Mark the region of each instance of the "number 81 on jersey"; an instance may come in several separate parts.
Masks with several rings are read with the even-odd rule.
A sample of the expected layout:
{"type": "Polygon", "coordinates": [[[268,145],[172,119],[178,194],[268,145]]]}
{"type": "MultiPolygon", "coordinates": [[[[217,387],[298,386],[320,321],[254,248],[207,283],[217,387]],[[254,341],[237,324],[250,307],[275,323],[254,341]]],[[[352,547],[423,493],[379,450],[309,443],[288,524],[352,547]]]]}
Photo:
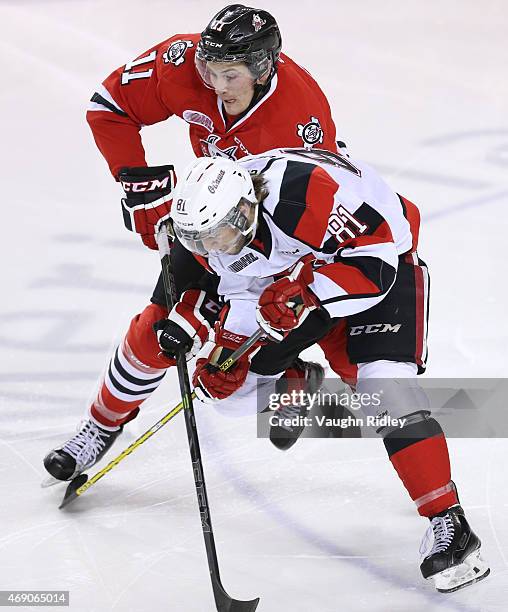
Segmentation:
{"type": "Polygon", "coordinates": [[[360,223],[353,215],[342,206],[338,206],[335,212],[330,215],[327,231],[334,237],[340,245],[347,240],[353,239],[362,234],[368,229],[368,225],[360,223]]]}

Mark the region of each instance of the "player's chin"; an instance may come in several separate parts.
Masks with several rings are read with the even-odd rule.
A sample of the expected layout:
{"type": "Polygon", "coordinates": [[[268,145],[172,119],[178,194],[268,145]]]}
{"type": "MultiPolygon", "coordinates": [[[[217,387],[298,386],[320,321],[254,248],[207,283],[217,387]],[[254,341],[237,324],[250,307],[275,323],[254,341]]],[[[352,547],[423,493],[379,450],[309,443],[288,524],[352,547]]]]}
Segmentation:
{"type": "Polygon", "coordinates": [[[242,249],[244,245],[244,241],[241,241],[241,242],[234,245],[228,248],[225,252],[225,254],[231,255],[235,255],[239,254],[242,249]]]}
{"type": "Polygon", "coordinates": [[[239,114],[243,112],[245,110],[244,105],[240,103],[236,100],[232,101],[229,101],[223,100],[224,106],[226,111],[228,115],[234,116],[239,114]]]}

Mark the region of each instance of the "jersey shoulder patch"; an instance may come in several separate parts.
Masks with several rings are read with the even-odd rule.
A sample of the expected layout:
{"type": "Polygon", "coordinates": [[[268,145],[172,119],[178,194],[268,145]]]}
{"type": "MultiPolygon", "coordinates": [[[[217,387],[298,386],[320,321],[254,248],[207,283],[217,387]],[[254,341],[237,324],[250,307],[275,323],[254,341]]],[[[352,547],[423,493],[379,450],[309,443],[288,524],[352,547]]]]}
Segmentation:
{"type": "Polygon", "coordinates": [[[175,66],[179,66],[185,62],[187,50],[195,46],[195,44],[192,40],[187,38],[188,39],[178,39],[173,41],[162,55],[162,59],[165,64],[172,64],[175,66]]]}

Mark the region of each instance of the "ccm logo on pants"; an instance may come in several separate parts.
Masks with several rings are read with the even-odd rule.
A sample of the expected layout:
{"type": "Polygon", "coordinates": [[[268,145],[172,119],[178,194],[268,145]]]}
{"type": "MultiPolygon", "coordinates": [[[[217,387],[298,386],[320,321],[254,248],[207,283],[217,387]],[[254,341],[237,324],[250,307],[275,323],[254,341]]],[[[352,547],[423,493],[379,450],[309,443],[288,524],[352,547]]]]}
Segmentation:
{"type": "Polygon", "coordinates": [[[379,323],[377,324],[370,324],[366,325],[354,326],[350,329],[350,336],[359,335],[363,333],[367,334],[391,332],[396,333],[400,330],[401,324],[392,325],[388,323],[379,323]]]}

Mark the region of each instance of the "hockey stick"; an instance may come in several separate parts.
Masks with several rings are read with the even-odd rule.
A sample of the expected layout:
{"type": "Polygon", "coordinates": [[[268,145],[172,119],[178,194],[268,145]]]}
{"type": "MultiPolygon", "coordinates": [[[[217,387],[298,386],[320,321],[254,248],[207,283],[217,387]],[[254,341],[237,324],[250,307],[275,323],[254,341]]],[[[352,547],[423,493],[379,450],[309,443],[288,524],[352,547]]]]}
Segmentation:
{"type": "MultiPolygon", "coordinates": [[[[148,430],[144,433],[102,469],[89,479],[87,475],[83,473],[75,477],[69,484],[59,508],[62,509],[85,492],[126,457],[130,454],[185,408],[184,399],[168,413],[164,416],[148,430]]],[[[264,334],[260,329],[249,338],[226,360],[219,367],[220,371],[225,371],[251,347],[264,334]]],[[[190,398],[194,400],[196,396],[193,391],[190,398]]]]}
{"type": "MultiPolygon", "coordinates": [[[[185,409],[184,413],[199,509],[209,569],[217,612],[255,612],[260,598],[248,601],[237,600],[230,597],[225,590],[221,582],[218,562],[207,494],[198,435],[192,401],[195,395],[191,390],[185,354],[180,354],[177,358],[178,377],[182,399],[185,409]]],[[[163,225],[159,231],[157,239],[161,261],[162,271],[167,307],[169,312],[177,300],[176,287],[170,261],[170,251],[167,227],[163,225]]],[[[263,330],[259,330],[248,339],[241,348],[245,353],[263,334],[263,330]]],[[[227,365],[226,370],[232,363],[233,355],[226,361],[227,365]]],[[[220,369],[224,369],[225,364],[221,364],[220,369]]]]}
{"type": "MultiPolygon", "coordinates": [[[[182,358],[187,386],[183,385],[179,370],[179,379],[182,392],[182,401],[101,470],[89,479],[86,474],[81,474],[74,478],[68,486],[59,509],[63,508],[85,492],[126,457],[184,409],[191,456],[204,538],[215,601],[218,612],[254,612],[259,602],[259,598],[249,601],[233,600],[225,591],[221,582],[206,490],[203,474],[201,456],[192,403],[196,396],[194,392],[190,393],[190,384],[184,355],[182,358]]],[[[174,301],[174,282],[170,267],[169,248],[165,227],[158,236],[164,284],[169,307],[174,301]]],[[[218,367],[222,371],[226,371],[261,338],[266,334],[260,329],[253,334],[218,367]]]]}

